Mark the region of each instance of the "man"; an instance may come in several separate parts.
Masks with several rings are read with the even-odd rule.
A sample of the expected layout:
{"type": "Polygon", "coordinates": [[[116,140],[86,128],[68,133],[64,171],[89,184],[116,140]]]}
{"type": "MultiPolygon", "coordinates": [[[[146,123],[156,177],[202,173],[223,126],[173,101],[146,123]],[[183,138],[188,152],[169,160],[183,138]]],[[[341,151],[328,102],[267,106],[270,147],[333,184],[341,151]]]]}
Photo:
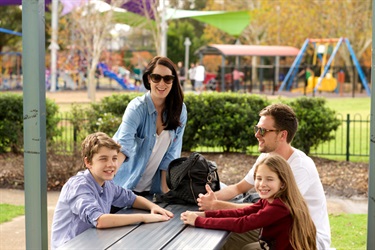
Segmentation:
{"type": "Polygon", "coordinates": [[[204,89],[204,84],[203,84],[205,77],[205,69],[201,62],[197,62],[195,70],[195,91],[196,89],[197,93],[201,93],[204,89]]]}
{"type": "MultiPolygon", "coordinates": [[[[201,210],[223,209],[244,207],[250,205],[247,203],[234,203],[228,201],[239,195],[247,192],[253,187],[254,183],[253,175],[254,171],[254,166],[265,157],[270,154],[277,154],[283,157],[290,165],[299,188],[306,202],[317,230],[317,243],[318,249],[329,249],[330,245],[330,228],[325,195],[316,167],[311,158],[301,151],[290,146],[298,127],[298,120],[292,108],[284,104],[271,104],[259,112],[260,119],[258,123],[254,128],[255,136],[258,140],[259,144],[259,150],[261,153],[253,167],[241,182],[223,188],[216,192],[212,192],[208,186],[206,195],[200,194],[197,200],[201,210]]],[[[253,240],[257,240],[257,235],[252,232],[242,234],[232,234],[224,247],[228,249],[240,249],[253,240]]]]}

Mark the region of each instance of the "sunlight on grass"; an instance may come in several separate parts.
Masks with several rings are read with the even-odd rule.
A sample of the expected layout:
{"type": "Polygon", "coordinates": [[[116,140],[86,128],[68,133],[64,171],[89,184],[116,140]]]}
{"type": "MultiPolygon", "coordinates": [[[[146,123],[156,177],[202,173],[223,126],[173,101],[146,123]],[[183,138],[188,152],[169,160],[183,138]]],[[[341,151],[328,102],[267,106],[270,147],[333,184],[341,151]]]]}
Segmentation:
{"type": "Polygon", "coordinates": [[[371,98],[367,97],[356,97],[354,98],[326,98],[328,107],[345,116],[349,113],[352,117],[356,114],[360,114],[364,120],[365,119],[370,115],[371,98]]]}
{"type": "Polygon", "coordinates": [[[340,214],[338,215],[331,215],[329,216],[331,228],[331,234],[332,242],[331,247],[333,247],[337,250],[345,250],[349,249],[354,250],[366,250],[367,234],[367,214],[340,214]]]}
{"type": "Polygon", "coordinates": [[[7,204],[0,204],[0,212],[1,210],[0,217],[0,223],[4,223],[5,222],[10,221],[14,218],[21,215],[24,215],[24,206],[19,206],[7,204]]]}
{"type": "MultiPolygon", "coordinates": [[[[368,162],[368,156],[370,149],[369,137],[370,133],[370,114],[371,98],[367,97],[357,97],[353,98],[347,97],[343,97],[339,98],[335,97],[336,98],[325,98],[327,107],[336,111],[338,118],[344,121],[337,131],[332,133],[336,139],[332,140],[319,145],[316,149],[312,148],[310,154],[316,156],[335,160],[346,161],[346,136],[348,132],[350,133],[349,141],[350,149],[349,147],[350,156],[349,160],[353,162],[368,162]],[[347,120],[347,115],[350,115],[350,131],[347,130],[347,125],[345,121],[347,120]]],[[[287,98],[281,97],[282,98],[270,100],[274,103],[287,100],[289,101],[298,97],[287,98]]]]}

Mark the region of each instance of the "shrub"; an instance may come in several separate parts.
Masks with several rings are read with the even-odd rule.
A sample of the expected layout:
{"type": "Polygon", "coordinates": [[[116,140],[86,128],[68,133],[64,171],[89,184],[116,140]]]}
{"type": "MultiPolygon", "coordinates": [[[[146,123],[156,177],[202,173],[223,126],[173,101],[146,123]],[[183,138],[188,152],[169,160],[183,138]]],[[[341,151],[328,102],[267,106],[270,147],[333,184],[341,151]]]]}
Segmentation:
{"type": "Polygon", "coordinates": [[[294,110],[299,121],[299,127],[295,137],[292,143],[296,148],[298,148],[308,154],[310,153],[310,149],[316,147],[320,144],[327,141],[334,139],[334,135],[330,132],[336,131],[341,123],[339,119],[336,118],[336,112],[333,110],[325,106],[326,104],[326,100],[322,98],[316,98],[300,97],[288,103],[294,110]]]}
{"type": "Polygon", "coordinates": [[[183,150],[189,151],[198,146],[217,147],[222,147],[224,152],[235,151],[239,151],[246,152],[247,148],[257,144],[257,139],[253,136],[253,126],[257,123],[259,110],[269,104],[267,100],[256,95],[246,95],[231,93],[206,93],[199,95],[191,94],[187,94],[185,100],[188,112],[188,120],[184,135],[183,150]]]}
{"type": "Polygon", "coordinates": [[[89,120],[88,129],[89,133],[100,131],[106,133],[111,136],[116,132],[118,127],[121,123],[121,120],[125,110],[130,101],[136,97],[141,95],[142,93],[132,92],[134,93],[117,94],[103,98],[100,103],[93,103],[90,108],[87,112],[88,120],[89,120]]]}
{"type": "MultiPolygon", "coordinates": [[[[23,96],[18,94],[7,94],[9,93],[0,95],[0,110],[2,111],[0,114],[0,153],[10,152],[18,154],[22,152],[23,146],[23,96]]],[[[58,107],[52,100],[46,99],[46,132],[47,142],[52,142],[52,138],[60,133],[57,125],[59,121],[59,119],[56,114],[58,113],[58,107]]]]}
{"type": "MultiPolygon", "coordinates": [[[[183,140],[183,151],[192,151],[199,147],[219,147],[225,152],[246,152],[250,146],[257,145],[257,140],[254,135],[253,131],[253,127],[259,120],[259,111],[271,103],[265,98],[255,95],[232,93],[223,93],[211,92],[198,95],[191,93],[185,94],[185,103],[187,107],[188,118],[183,140]]],[[[334,111],[325,106],[326,102],[324,98],[312,98],[302,97],[289,102],[285,101],[294,109],[299,120],[299,128],[293,142],[293,146],[300,149],[309,154],[310,148],[318,146],[320,144],[333,138],[331,131],[336,131],[341,122],[336,118],[334,111]]],[[[127,93],[125,94],[118,94],[104,98],[101,102],[92,104],[86,112],[88,119],[87,132],[90,133],[101,131],[113,136],[121,122],[124,111],[131,100],[144,93],[127,93]]],[[[80,128],[84,125],[76,125],[80,128]]],[[[77,114],[78,118],[82,114],[77,114]]]]}

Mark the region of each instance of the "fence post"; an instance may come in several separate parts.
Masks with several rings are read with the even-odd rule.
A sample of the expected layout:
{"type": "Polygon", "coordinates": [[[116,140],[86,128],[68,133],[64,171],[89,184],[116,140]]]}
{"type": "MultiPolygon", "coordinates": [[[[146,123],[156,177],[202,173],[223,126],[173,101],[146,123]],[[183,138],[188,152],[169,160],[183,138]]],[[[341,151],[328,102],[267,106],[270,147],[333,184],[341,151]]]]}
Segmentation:
{"type": "Polygon", "coordinates": [[[347,129],[346,138],[347,136],[346,145],[346,161],[349,161],[350,155],[350,114],[347,114],[347,129]]]}

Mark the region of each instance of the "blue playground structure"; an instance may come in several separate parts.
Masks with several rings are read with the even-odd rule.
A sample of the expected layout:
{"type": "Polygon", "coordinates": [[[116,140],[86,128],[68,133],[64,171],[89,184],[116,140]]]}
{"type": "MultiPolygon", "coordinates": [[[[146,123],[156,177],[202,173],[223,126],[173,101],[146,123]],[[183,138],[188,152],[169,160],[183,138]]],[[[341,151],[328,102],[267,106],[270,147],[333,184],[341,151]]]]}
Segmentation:
{"type": "Polygon", "coordinates": [[[3,33],[9,34],[13,35],[22,36],[22,33],[18,32],[17,32],[3,28],[0,28],[0,32],[3,33]]]}
{"type": "Polygon", "coordinates": [[[319,77],[315,77],[315,79],[309,79],[308,88],[315,93],[317,91],[334,91],[337,85],[336,79],[332,78],[332,75],[328,72],[335,56],[339,48],[344,41],[350,54],[353,63],[357,70],[363,86],[369,97],[371,93],[367,80],[364,73],[357,59],[349,41],[347,38],[319,39],[312,39],[308,38],[310,39],[306,39],[302,47],[288,72],[283,81],[278,91],[279,92],[283,90],[284,88],[289,91],[298,72],[300,64],[309,44],[313,43],[315,49],[317,43],[330,43],[337,42],[337,43],[330,56],[326,64],[325,63],[327,54],[325,53],[323,57],[322,67],[324,67],[324,69],[319,77]]]}
{"type": "Polygon", "coordinates": [[[115,73],[114,72],[109,70],[108,66],[104,63],[99,63],[97,67],[102,73],[104,77],[109,77],[107,78],[113,79],[118,83],[119,83],[122,88],[126,90],[136,90],[136,86],[133,84],[125,82],[124,78],[120,77],[115,73]]]}

